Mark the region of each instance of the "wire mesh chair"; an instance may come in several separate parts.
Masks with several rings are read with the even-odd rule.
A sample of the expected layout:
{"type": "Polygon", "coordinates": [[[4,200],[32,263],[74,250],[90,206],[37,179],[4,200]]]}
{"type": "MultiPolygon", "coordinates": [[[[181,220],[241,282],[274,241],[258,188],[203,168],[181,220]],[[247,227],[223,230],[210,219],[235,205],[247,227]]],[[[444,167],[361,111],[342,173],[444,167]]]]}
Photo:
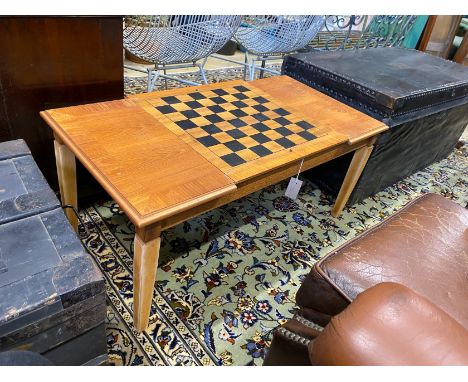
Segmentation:
{"type": "Polygon", "coordinates": [[[203,68],[208,56],[222,48],[233,35],[240,23],[242,17],[233,15],[177,15],[173,16],[163,15],[153,16],[128,16],[124,18],[123,42],[126,49],[134,55],[144,60],[154,63],[154,68],[148,69],[148,91],[153,91],[155,82],[160,77],[167,78],[193,85],[198,85],[197,83],[166,75],[166,70],[190,67],[198,67],[202,82],[208,83],[203,68]],[[197,62],[204,59],[202,63],[197,62]]]}
{"type": "Polygon", "coordinates": [[[235,38],[245,49],[245,61],[249,68],[250,80],[254,79],[256,70],[259,69],[262,75],[263,71],[278,73],[277,71],[265,68],[265,61],[269,59],[281,58],[285,54],[299,50],[308,44],[323,27],[325,20],[325,16],[309,15],[298,15],[294,16],[290,15],[251,15],[247,16],[243,16],[241,24],[235,34],[235,38]],[[261,68],[256,65],[257,61],[262,61],[261,68]],[[249,62],[249,54],[254,56],[249,62]]]}

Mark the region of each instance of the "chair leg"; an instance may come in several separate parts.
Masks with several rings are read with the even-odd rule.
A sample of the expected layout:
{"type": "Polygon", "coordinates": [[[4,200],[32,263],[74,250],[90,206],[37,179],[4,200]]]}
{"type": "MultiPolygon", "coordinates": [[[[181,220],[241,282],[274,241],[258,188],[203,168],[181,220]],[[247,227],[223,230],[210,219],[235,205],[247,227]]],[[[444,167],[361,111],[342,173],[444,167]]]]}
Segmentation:
{"type": "Polygon", "coordinates": [[[167,75],[167,71],[165,65],[163,65],[163,73],[165,77],[164,78],[164,87],[166,91],[168,88],[168,81],[166,75],[167,75]]]}
{"type": "MultiPolygon", "coordinates": [[[[265,72],[264,70],[260,70],[259,76],[260,80],[262,78],[264,78],[264,72],[265,72]]],[[[261,67],[262,69],[265,68],[266,62],[266,60],[262,60],[261,67]]]]}
{"type": "Polygon", "coordinates": [[[206,77],[205,72],[203,67],[206,61],[206,58],[203,63],[204,64],[197,63],[197,67],[198,65],[200,75],[204,84],[208,84],[207,78],[206,77]]]}
{"type": "Polygon", "coordinates": [[[159,76],[159,72],[155,70],[151,69],[148,69],[147,89],[147,92],[151,92],[154,90],[154,86],[156,81],[159,76]]]}
{"type": "Polygon", "coordinates": [[[247,74],[248,60],[248,54],[246,50],[244,56],[244,61],[245,65],[243,67],[243,79],[245,82],[247,74]]]}
{"type": "Polygon", "coordinates": [[[256,68],[255,61],[253,58],[249,69],[249,80],[252,81],[254,80],[255,76],[255,72],[256,68]]]}

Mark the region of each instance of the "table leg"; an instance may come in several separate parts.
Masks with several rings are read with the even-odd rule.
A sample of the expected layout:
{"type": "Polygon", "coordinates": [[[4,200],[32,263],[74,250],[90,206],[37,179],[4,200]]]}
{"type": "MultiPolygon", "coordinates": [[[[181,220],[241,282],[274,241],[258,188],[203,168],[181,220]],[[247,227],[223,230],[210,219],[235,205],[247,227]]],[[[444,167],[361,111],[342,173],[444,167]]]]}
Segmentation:
{"type": "Polygon", "coordinates": [[[155,281],[157,269],[161,239],[159,230],[155,231],[147,228],[139,229],[137,227],[134,242],[134,258],[133,267],[134,289],[133,314],[135,327],[139,331],[144,331],[148,325],[155,281]]]}
{"type": "Polygon", "coordinates": [[[333,217],[339,216],[344,208],[353,190],[367,163],[369,157],[374,147],[371,143],[356,150],[353,157],[339,192],[337,197],[333,208],[331,213],[333,217]]]}
{"type": "MultiPolygon", "coordinates": [[[[59,186],[62,205],[70,205],[74,207],[77,212],[77,195],[76,172],[76,160],[74,155],[60,140],[55,139],[54,143],[55,151],[56,163],[59,186]]],[[[69,208],[65,209],[65,213],[74,230],[77,231],[78,227],[78,220],[74,211],[69,208]]]]}

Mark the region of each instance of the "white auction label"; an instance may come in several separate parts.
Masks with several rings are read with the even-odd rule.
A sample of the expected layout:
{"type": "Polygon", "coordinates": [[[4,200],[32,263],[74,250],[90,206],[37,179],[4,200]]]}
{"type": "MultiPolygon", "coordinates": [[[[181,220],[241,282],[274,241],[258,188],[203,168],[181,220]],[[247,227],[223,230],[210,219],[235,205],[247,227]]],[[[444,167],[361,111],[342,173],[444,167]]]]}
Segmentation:
{"type": "Polygon", "coordinates": [[[290,179],[288,186],[284,195],[294,200],[297,199],[300,189],[303,183],[304,182],[300,180],[296,177],[294,177],[290,179]]]}

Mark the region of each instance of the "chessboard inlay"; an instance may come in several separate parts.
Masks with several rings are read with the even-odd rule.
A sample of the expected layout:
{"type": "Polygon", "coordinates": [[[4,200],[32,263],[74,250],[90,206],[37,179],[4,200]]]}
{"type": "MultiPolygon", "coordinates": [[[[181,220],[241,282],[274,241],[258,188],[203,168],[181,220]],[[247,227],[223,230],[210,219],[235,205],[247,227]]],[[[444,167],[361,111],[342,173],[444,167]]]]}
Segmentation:
{"type": "Polygon", "coordinates": [[[234,167],[242,164],[300,144],[315,140],[320,134],[314,131],[316,127],[299,116],[243,85],[222,88],[163,97],[152,101],[153,106],[181,129],[190,135],[230,166],[234,167]]]}

